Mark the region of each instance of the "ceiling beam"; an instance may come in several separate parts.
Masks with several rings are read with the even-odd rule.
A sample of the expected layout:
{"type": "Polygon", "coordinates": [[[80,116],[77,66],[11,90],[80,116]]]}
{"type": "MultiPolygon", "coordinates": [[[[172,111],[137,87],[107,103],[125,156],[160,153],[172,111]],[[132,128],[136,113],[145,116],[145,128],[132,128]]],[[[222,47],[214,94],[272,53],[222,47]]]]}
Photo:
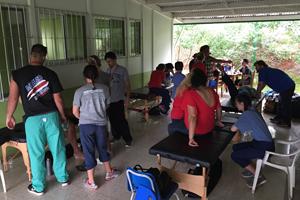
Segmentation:
{"type": "Polygon", "coordinates": [[[225,23],[240,22],[244,22],[263,21],[284,20],[300,20],[300,15],[286,15],[282,16],[282,15],[280,16],[269,16],[251,17],[244,17],[230,18],[226,18],[208,19],[202,19],[192,18],[180,19],[178,20],[182,23],[176,23],[179,24],[201,24],[220,23],[225,23]]]}
{"type": "Polygon", "coordinates": [[[215,3],[206,3],[190,5],[174,6],[161,6],[161,11],[164,12],[184,12],[189,11],[187,12],[196,11],[200,11],[219,10],[228,10],[244,8],[250,8],[271,7],[276,7],[295,6],[300,5],[300,1],[298,0],[284,0],[286,1],[278,0],[271,0],[273,1],[265,0],[262,0],[258,1],[226,1],[215,3]]]}
{"type": "MultiPolygon", "coordinates": [[[[273,13],[292,12],[300,12],[300,5],[296,6],[284,7],[273,7],[269,8],[259,7],[261,8],[234,9],[234,11],[235,15],[239,15],[256,14],[264,14],[273,13]]],[[[218,10],[195,12],[183,12],[173,13],[173,16],[176,18],[183,18],[198,17],[205,16],[203,17],[214,16],[228,16],[232,15],[232,11],[230,10],[225,10],[227,9],[223,10],[218,10]]]]}
{"type": "Polygon", "coordinates": [[[145,0],[146,4],[161,4],[176,3],[195,3],[204,2],[208,2],[208,0],[145,0]]]}

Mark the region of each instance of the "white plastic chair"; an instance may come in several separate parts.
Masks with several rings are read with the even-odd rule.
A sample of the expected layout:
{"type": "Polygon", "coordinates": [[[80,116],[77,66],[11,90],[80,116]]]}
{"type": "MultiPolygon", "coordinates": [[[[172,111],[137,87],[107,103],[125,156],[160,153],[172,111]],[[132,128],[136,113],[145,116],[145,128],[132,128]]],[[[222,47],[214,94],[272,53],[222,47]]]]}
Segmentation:
{"type": "Polygon", "coordinates": [[[2,165],[1,160],[0,161],[0,175],[2,183],[4,193],[6,193],[6,186],[4,176],[2,165]]]}
{"type": "Polygon", "coordinates": [[[298,145],[294,150],[291,150],[294,152],[290,152],[291,146],[291,145],[295,145],[295,146],[299,143],[300,146],[300,139],[296,139],[298,140],[290,141],[276,140],[275,142],[278,144],[282,144],[287,146],[288,150],[288,154],[284,154],[266,151],[265,155],[263,159],[258,159],[256,163],[256,170],[253,184],[252,189],[252,193],[254,193],[256,188],[257,182],[260,172],[261,168],[263,165],[267,165],[272,167],[283,171],[287,174],[288,182],[288,199],[292,199],[293,195],[293,189],[295,186],[295,164],[298,157],[300,153],[300,149],[298,145]],[[285,163],[279,163],[272,161],[269,160],[271,154],[273,158],[279,158],[284,159],[285,163]]]}

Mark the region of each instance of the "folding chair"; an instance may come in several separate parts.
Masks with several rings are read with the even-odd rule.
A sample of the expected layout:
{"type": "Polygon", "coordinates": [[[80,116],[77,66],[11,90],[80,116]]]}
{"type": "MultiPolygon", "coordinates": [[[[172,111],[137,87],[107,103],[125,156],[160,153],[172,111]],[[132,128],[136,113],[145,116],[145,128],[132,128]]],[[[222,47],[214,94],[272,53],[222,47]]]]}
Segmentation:
{"type": "Polygon", "coordinates": [[[252,188],[252,193],[254,193],[256,188],[257,181],[260,173],[260,171],[263,165],[267,165],[272,167],[283,171],[287,174],[288,182],[288,199],[292,199],[293,195],[293,189],[295,186],[295,164],[298,157],[300,153],[300,149],[299,146],[290,152],[291,146],[291,145],[295,145],[295,146],[300,143],[300,139],[293,141],[288,141],[278,140],[274,141],[278,144],[280,144],[287,145],[288,149],[288,153],[284,154],[266,151],[265,155],[263,159],[258,159],[256,163],[256,170],[252,188]],[[275,161],[270,161],[269,159],[271,155],[274,158],[279,158],[283,159],[284,163],[279,163],[275,161]]]}
{"type": "Polygon", "coordinates": [[[6,193],[6,186],[4,176],[2,165],[1,160],[0,158],[0,175],[3,188],[4,193],[6,193]]]}
{"type": "Polygon", "coordinates": [[[129,167],[128,169],[127,167],[126,173],[128,184],[128,190],[132,192],[130,200],[149,200],[147,199],[156,200],[169,200],[172,195],[174,194],[177,200],[178,200],[178,196],[175,193],[178,187],[178,184],[173,182],[169,185],[167,189],[160,194],[158,187],[152,174],[140,172],[133,169],[129,167]]]}

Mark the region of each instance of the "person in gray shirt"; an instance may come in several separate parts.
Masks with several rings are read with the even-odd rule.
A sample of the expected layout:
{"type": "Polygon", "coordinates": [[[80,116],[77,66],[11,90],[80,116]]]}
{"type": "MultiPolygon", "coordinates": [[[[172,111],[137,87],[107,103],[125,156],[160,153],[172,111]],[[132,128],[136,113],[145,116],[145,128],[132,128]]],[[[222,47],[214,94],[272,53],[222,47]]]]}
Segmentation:
{"type": "Polygon", "coordinates": [[[107,72],[110,76],[110,83],[111,101],[108,112],[109,118],[111,125],[112,132],[113,138],[112,142],[118,140],[122,137],[124,139],[126,147],[130,147],[132,143],[132,139],[129,127],[128,122],[125,117],[125,109],[124,104],[127,108],[128,104],[130,95],[130,85],[128,72],[126,68],[117,64],[117,55],[113,52],[106,52],[105,59],[109,67],[107,72]]]}
{"type": "Polygon", "coordinates": [[[97,67],[98,71],[98,78],[94,81],[97,83],[103,84],[107,86],[108,87],[110,87],[110,75],[108,73],[101,70],[101,61],[99,57],[95,55],[90,55],[88,59],[88,63],[89,65],[93,65],[97,67]]]}
{"type": "Polygon", "coordinates": [[[94,170],[97,164],[95,157],[95,147],[98,151],[100,161],[103,162],[106,173],[105,180],[110,180],[118,176],[119,176],[120,172],[112,168],[110,164],[110,156],[108,152],[107,143],[107,139],[106,128],[107,122],[106,111],[110,101],[109,98],[109,91],[108,87],[102,84],[95,83],[95,81],[98,76],[98,69],[93,65],[89,65],[85,67],[83,74],[85,78],[86,84],[76,90],[74,97],[73,104],[73,115],[79,119],[80,137],[84,155],[85,161],[85,168],[86,168],[88,177],[84,184],[88,189],[94,190],[98,188],[94,180],[94,170]]]}

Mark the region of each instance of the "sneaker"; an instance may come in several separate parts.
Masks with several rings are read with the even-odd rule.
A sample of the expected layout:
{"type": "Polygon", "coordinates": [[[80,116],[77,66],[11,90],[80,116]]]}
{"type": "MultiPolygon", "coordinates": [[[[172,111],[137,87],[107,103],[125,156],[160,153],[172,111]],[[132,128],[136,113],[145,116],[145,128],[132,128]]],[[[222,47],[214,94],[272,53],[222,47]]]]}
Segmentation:
{"type": "Polygon", "coordinates": [[[132,142],[126,142],[125,146],[126,148],[130,148],[132,146],[132,142]]]}
{"type": "Polygon", "coordinates": [[[254,176],[250,171],[246,170],[244,170],[241,174],[242,177],[245,178],[250,178],[254,176]]]}
{"type": "Polygon", "coordinates": [[[92,190],[94,190],[98,189],[98,185],[97,185],[94,183],[89,183],[87,178],[84,183],[85,188],[92,190]]]}
{"type": "Polygon", "coordinates": [[[119,170],[113,169],[112,172],[109,173],[108,171],[106,174],[105,180],[108,181],[113,179],[119,176],[121,173],[119,170]]]}
{"type": "Polygon", "coordinates": [[[68,181],[62,182],[61,181],[61,186],[64,187],[68,186],[69,185],[70,185],[69,179],[68,181]]]}
{"type": "Polygon", "coordinates": [[[31,183],[28,187],[28,192],[29,192],[38,196],[40,196],[44,194],[43,190],[42,192],[37,192],[33,187],[31,183]]]}
{"type": "MultiPolygon", "coordinates": [[[[260,175],[258,178],[256,187],[260,186],[266,183],[267,181],[263,175],[260,175]]],[[[249,188],[252,188],[254,180],[254,177],[250,178],[246,181],[248,182],[246,183],[249,188]]]]}

